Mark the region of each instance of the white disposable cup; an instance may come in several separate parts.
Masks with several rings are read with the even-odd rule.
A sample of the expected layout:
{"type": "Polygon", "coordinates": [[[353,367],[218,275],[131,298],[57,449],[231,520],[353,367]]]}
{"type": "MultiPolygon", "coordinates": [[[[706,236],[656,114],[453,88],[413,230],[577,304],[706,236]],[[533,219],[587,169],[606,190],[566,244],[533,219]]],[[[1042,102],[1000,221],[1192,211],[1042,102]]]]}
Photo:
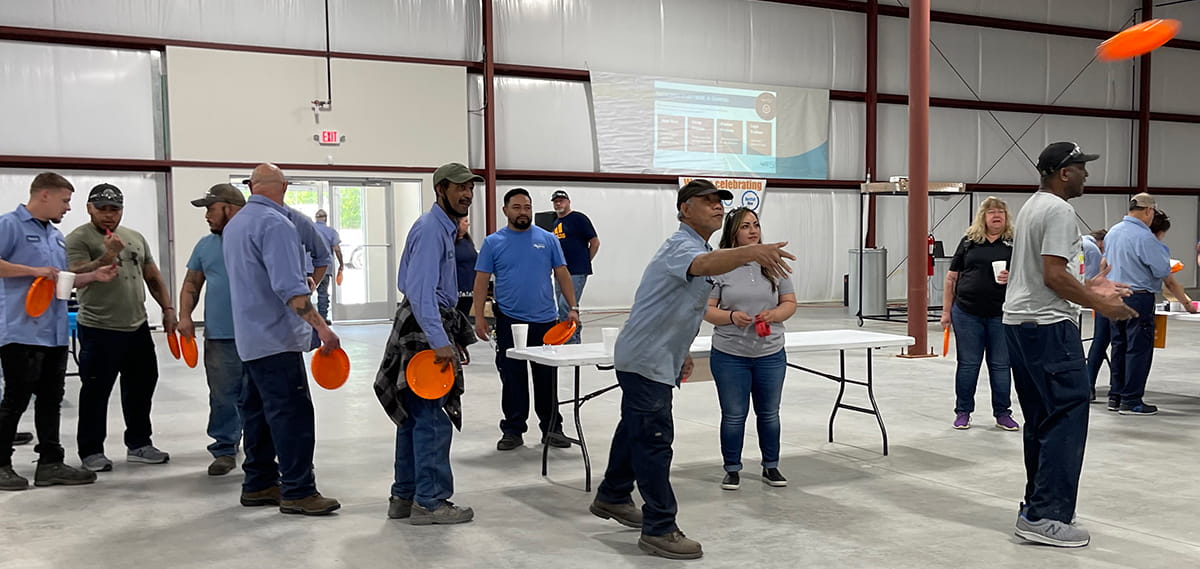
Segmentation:
{"type": "Polygon", "coordinates": [[[528,338],[529,324],[512,324],[511,327],[514,348],[519,349],[525,349],[528,344],[528,338]]]}
{"type": "Polygon", "coordinates": [[[999,276],[1002,271],[1006,270],[1007,266],[1007,261],[1003,260],[1000,260],[992,262],[994,277],[999,284],[999,276]]]}
{"type": "Polygon", "coordinates": [[[1171,301],[1170,306],[1170,312],[1181,312],[1185,311],[1182,303],[1175,301],[1171,301]]]}
{"type": "Polygon", "coordinates": [[[606,354],[613,354],[615,349],[615,345],[619,332],[618,328],[609,327],[607,328],[602,328],[602,333],[604,349],[606,354]]]}
{"type": "Polygon", "coordinates": [[[59,271],[57,275],[56,288],[56,295],[58,299],[66,300],[70,298],[74,285],[76,274],[72,272],[64,271],[59,271]]]}

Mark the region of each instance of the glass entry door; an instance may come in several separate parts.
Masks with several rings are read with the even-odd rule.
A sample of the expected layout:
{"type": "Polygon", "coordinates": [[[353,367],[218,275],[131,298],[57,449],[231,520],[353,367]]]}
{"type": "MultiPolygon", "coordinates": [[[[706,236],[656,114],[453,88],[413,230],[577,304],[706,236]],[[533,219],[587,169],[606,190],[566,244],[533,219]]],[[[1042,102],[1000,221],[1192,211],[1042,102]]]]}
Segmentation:
{"type": "Polygon", "coordinates": [[[395,284],[398,252],[395,247],[394,210],[395,206],[391,182],[366,181],[357,182],[330,182],[329,211],[329,224],[339,232],[344,265],[344,279],[342,285],[333,287],[332,312],[334,321],[390,319],[394,315],[398,294],[395,284]]]}

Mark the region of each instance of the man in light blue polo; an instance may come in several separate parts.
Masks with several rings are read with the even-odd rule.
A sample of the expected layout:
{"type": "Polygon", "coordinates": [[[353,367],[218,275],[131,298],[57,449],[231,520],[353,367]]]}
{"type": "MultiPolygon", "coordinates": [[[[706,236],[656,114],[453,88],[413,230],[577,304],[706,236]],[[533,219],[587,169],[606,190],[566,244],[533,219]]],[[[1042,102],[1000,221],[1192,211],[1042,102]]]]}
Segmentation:
{"type": "MultiPolygon", "coordinates": [[[[13,443],[18,423],[34,395],[38,461],[35,473],[35,486],[90,484],[96,480],[96,473],[64,465],[64,450],[60,442],[60,409],[63,396],[67,357],[68,325],[66,300],[54,299],[41,315],[32,318],[26,311],[25,296],[37,276],[55,281],[67,267],[64,235],[55,227],[69,209],[74,187],[59,174],[46,172],[35,177],[31,185],[28,203],[0,217],[0,364],[3,368],[5,387],[0,405],[0,490],[25,490],[29,481],[15,472],[12,465],[13,443]]],[[[117,275],[117,266],[111,265],[76,275],[75,286],[82,287],[96,281],[109,282],[117,275]]]]}
{"type": "Polygon", "coordinates": [[[310,330],[315,328],[325,354],[339,347],[339,338],[322,320],[311,303],[302,268],[300,238],[283,205],[288,181],[281,170],[270,163],[255,167],[249,183],[253,196],[223,230],[223,252],[230,283],[235,343],[247,377],[241,410],[244,426],[245,475],[240,502],[245,506],[278,505],[282,514],[327,515],[340,507],[338,501],[317,493],[312,464],[315,440],[314,414],[302,353],[310,348],[310,330]]]}
{"type": "Polygon", "coordinates": [[[1111,322],[1110,388],[1107,408],[1123,415],[1155,415],[1159,408],[1144,402],[1143,398],[1152,362],[1155,327],[1154,316],[1154,302],[1156,293],[1162,289],[1163,281],[1170,273],[1170,255],[1168,247],[1156,238],[1149,228],[1156,210],[1155,198],[1148,193],[1140,193],[1131,198],[1128,214],[1109,230],[1105,238],[1106,257],[1112,270],[1109,276],[1112,280],[1129,284],[1133,294],[1124,299],[1126,304],[1138,313],[1138,318],[1111,322]]]}
{"type": "Polygon", "coordinates": [[[207,432],[214,442],[206,447],[214,459],[208,468],[208,474],[214,476],[227,474],[236,466],[235,459],[242,432],[242,423],[238,408],[245,380],[243,363],[238,355],[235,343],[229,279],[224,260],[222,234],[225,227],[246,202],[241,192],[228,183],[213,185],[202,198],[190,201],[193,206],[205,208],[205,219],[211,231],[196,244],[189,259],[180,295],[180,318],[178,329],[181,336],[195,338],[195,324],[191,317],[198,302],[201,290],[205,290],[204,325],[204,363],[209,392],[209,414],[207,432]]]}
{"type": "Polygon", "coordinates": [[[339,232],[328,225],[328,214],[324,209],[320,209],[314,214],[315,228],[337,260],[338,266],[336,272],[326,271],[322,279],[317,281],[317,296],[318,300],[317,307],[318,311],[326,323],[330,323],[329,313],[330,301],[329,288],[336,275],[342,275],[344,264],[340,242],[339,232]]]}
{"type": "Polygon", "coordinates": [[[648,264],[637,290],[629,319],[617,339],[614,358],[617,378],[622,391],[621,417],[614,434],[607,469],[590,509],[594,515],[642,530],[638,548],[651,554],[674,559],[694,559],[702,556],[701,544],[684,536],[675,523],[677,506],[669,478],[673,438],[672,391],[692,370],[689,347],[697,334],[713,284],[706,276],[721,275],[753,260],[782,278],[791,272],[783,258],[796,258],[781,248],[787,243],[759,244],[713,251],[706,240],[722,226],[724,215],[722,201],[734,198],[728,190],[720,190],[707,180],[697,179],[680,188],[677,195],[679,230],[667,239],[648,264]],[[631,496],[635,481],[645,503],[640,511],[633,505],[631,496]]]}

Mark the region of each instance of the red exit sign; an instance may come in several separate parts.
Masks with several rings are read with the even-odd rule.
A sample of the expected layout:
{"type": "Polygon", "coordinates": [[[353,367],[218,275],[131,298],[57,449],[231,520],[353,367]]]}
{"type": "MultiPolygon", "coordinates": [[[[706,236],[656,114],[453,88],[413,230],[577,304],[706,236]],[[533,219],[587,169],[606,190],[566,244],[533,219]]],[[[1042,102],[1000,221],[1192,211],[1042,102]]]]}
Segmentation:
{"type": "Polygon", "coordinates": [[[323,130],[314,138],[317,138],[319,143],[323,145],[338,145],[345,139],[338,130],[323,130]]]}

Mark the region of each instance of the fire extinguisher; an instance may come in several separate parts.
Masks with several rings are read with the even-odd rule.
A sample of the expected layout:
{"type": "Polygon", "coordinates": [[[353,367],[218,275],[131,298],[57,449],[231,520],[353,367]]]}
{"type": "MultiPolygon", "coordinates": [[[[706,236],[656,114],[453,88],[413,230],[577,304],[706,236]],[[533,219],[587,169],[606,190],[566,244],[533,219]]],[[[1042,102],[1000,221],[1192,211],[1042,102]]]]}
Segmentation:
{"type": "Polygon", "coordinates": [[[933,235],[929,233],[927,240],[927,271],[929,277],[933,277],[935,273],[934,266],[934,253],[935,239],[933,235]]]}

